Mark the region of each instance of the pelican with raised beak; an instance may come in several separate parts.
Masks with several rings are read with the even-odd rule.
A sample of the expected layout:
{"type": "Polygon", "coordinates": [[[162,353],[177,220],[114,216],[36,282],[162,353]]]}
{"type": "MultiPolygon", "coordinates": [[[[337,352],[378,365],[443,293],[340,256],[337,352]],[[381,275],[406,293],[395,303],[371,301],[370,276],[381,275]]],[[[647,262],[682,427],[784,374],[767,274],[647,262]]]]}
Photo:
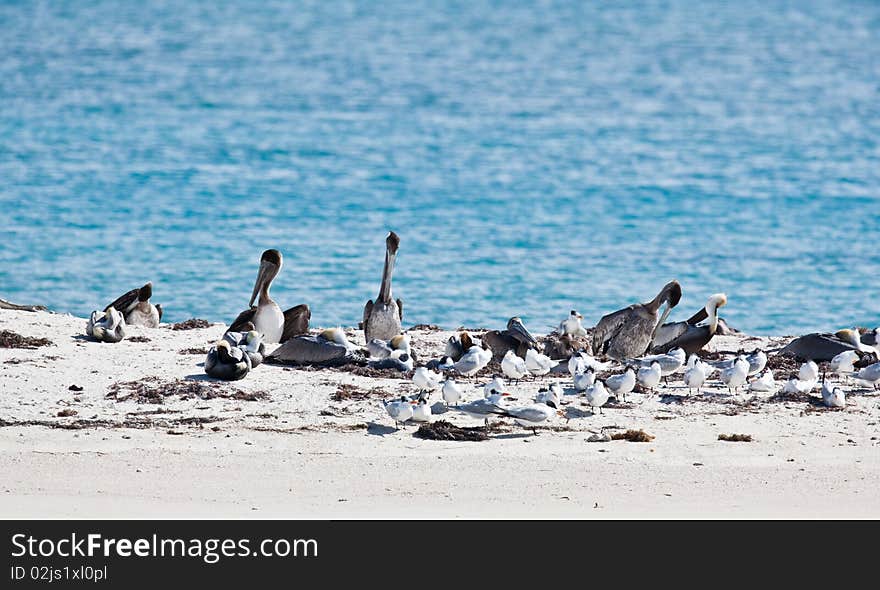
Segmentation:
{"type": "Polygon", "coordinates": [[[635,304],[602,317],[593,332],[593,354],[605,353],[608,357],[618,360],[640,357],[645,354],[655,335],[657,327],[665,321],[673,307],[679,303],[682,293],[680,284],[673,280],[665,285],[652,301],[645,303],[635,304]],[[658,310],[665,304],[665,308],[661,315],[658,310]]]}
{"type": "Polygon", "coordinates": [[[651,350],[652,354],[662,354],[677,348],[683,349],[687,355],[693,354],[701,350],[710,342],[717,332],[719,324],[718,309],[727,304],[726,294],[720,293],[710,296],[704,308],[686,321],[662,325],[658,328],[654,337],[651,350]],[[699,325],[697,324],[705,319],[709,320],[707,324],[699,325]]]}
{"type": "Polygon", "coordinates": [[[307,304],[298,305],[283,312],[280,307],[270,296],[269,292],[272,282],[279,272],[283,264],[282,254],[277,249],[270,249],[263,252],[257,277],[249,303],[249,309],[241,312],[229,327],[226,332],[247,332],[247,322],[252,323],[256,331],[262,334],[266,343],[282,343],[295,336],[308,332],[310,310],[307,304]],[[255,307],[254,300],[258,300],[255,307]]]}
{"type": "Polygon", "coordinates": [[[363,327],[366,343],[375,338],[387,341],[400,334],[402,329],[403,303],[401,299],[394,300],[392,292],[392,274],[400,242],[398,235],[392,231],[386,238],[386,252],[382,280],[378,297],[376,301],[370,300],[365,305],[363,317],[363,327]]]}
{"type": "Polygon", "coordinates": [[[134,289],[122,295],[105,308],[105,312],[111,307],[122,313],[127,325],[138,325],[153,328],[158,327],[162,316],[162,305],[155,305],[150,302],[152,295],[152,282],[148,282],[138,289],[134,289]]]}

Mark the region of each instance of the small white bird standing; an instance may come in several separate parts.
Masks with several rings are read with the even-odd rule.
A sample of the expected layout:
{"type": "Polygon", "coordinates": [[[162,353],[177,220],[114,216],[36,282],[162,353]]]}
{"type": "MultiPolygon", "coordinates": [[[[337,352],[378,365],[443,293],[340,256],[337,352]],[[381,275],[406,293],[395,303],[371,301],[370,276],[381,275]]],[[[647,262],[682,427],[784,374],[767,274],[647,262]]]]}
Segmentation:
{"type": "Polygon", "coordinates": [[[489,415],[503,415],[506,409],[500,404],[503,397],[509,394],[504,394],[496,394],[488,398],[481,398],[465,404],[460,404],[457,409],[462,412],[473,418],[481,419],[485,420],[485,424],[488,428],[489,415]]]}
{"type": "Polygon", "coordinates": [[[859,360],[859,356],[857,352],[853,350],[848,350],[839,354],[832,358],[829,364],[829,369],[831,373],[848,378],[849,374],[855,371],[854,363],[859,360]]]}
{"type": "Polygon", "coordinates": [[[537,352],[535,349],[531,348],[527,350],[525,360],[526,366],[530,373],[540,376],[548,374],[553,367],[559,364],[558,361],[553,361],[550,357],[537,352]]]}
{"type": "Polygon", "coordinates": [[[591,386],[586,389],[586,398],[588,403],[593,409],[594,414],[597,408],[600,414],[602,413],[601,407],[607,402],[610,396],[606,388],[601,380],[598,380],[591,386]]]}
{"type": "Polygon", "coordinates": [[[749,385],[749,390],[757,392],[771,392],[775,391],[777,387],[772,370],[768,369],[765,373],[753,380],[749,385]]]}
{"type": "Polygon", "coordinates": [[[492,354],[491,350],[486,349],[481,346],[475,345],[469,348],[454,365],[455,370],[459,373],[465,376],[472,376],[488,365],[492,358],[492,354]]]}
{"type": "Polygon", "coordinates": [[[508,350],[505,354],[501,362],[501,369],[505,376],[511,379],[518,381],[529,374],[525,360],[515,354],[514,350],[508,350]]]}
{"type": "Polygon", "coordinates": [[[506,386],[502,378],[496,375],[492,380],[485,384],[483,389],[485,398],[489,398],[491,396],[495,394],[499,394],[503,393],[506,386]]]}
{"type": "Polygon", "coordinates": [[[605,379],[605,388],[618,399],[625,402],[625,395],[632,392],[635,387],[637,381],[635,372],[632,367],[627,367],[625,373],[611,376],[605,379]]]}
{"type": "Polygon", "coordinates": [[[843,390],[839,387],[831,387],[827,382],[823,382],[821,393],[824,405],[828,407],[845,407],[845,395],[843,390]]]}
{"type": "Polygon", "coordinates": [[[430,422],[432,413],[431,407],[425,398],[421,398],[415,406],[412,406],[412,415],[411,420],[415,422],[430,422]]]}
{"type": "Polygon", "coordinates": [[[399,423],[403,423],[413,417],[413,403],[404,396],[401,396],[399,399],[385,403],[384,406],[388,414],[395,422],[395,427],[399,429],[399,423]]]}
{"type": "Polygon", "coordinates": [[[857,379],[869,386],[876,388],[880,385],[880,362],[861,368],[857,375],[857,379]]]}
{"type": "Polygon", "coordinates": [[[526,406],[505,408],[502,415],[514,418],[515,422],[524,427],[531,427],[534,435],[538,435],[535,427],[539,424],[545,422],[559,412],[545,403],[543,403],[526,406]]]}
{"type": "Polygon", "coordinates": [[[698,395],[706,380],[706,367],[702,361],[695,355],[692,354],[688,364],[690,365],[685,371],[683,381],[690,392],[696,388],[698,395]]]}
{"type": "Polygon", "coordinates": [[[442,376],[435,372],[431,371],[425,367],[417,367],[414,372],[412,379],[412,382],[422,391],[432,392],[440,388],[442,376]]]}
{"type": "Polygon", "coordinates": [[[675,373],[685,365],[686,358],[686,354],[684,350],[680,348],[676,348],[665,354],[653,355],[633,360],[643,367],[650,366],[655,362],[659,363],[661,370],[661,376],[666,377],[675,373]]]}
{"type": "Polygon", "coordinates": [[[595,371],[588,366],[585,371],[581,372],[575,374],[573,380],[575,391],[582,392],[595,383],[595,371]]]}
{"type": "Polygon", "coordinates": [[[640,367],[637,374],[637,380],[640,385],[653,393],[654,389],[660,384],[661,378],[661,366],[659,362],[653,361],[650,366],[644,367],[640,367]]]}
{"type": "Polygon", "coordinates": [[[575,310],[571,310],[569,316],[561,322],[558,330],[559,334],[563,334],[572,337],[585,337],[587,334],[586,330],[583,328],[582,323],[583,316],[575,310]]]}
{"type": "Polygon", "coordinates": [[[448,406],[453,405],[457,405],[460,401],[462,397],[462,392],[460,388],[456,383],[453,378],[448,378],[443,384],[441,392],[445,403],[448,406]]]}
{"type": "Polygon", "coordinates": [[[750,366],[748,361],[743,355],[739,355],[736,359],[732,367],[721,371],[720,378],[723,383],[728,386],[729,391],[732,393],[745,383],[747,378],[750,366]]]}
{"type": "Polygon", "coordinates": [[[601,362],[591,355],[583,351],[580,351],[573,354],[568,363],[569,372],[572,376],[578,372],[585,370],[581,367],[591,367],[596,373],[607,370],[614,364],[611,361],[601,362]]]}
{"type": "Polygon", "coordinates": [[[817,364],[811,360],[802,364],[799,370],[798,378],[802,381],[817,381],[819,377],[819,370],[817,364]]]}

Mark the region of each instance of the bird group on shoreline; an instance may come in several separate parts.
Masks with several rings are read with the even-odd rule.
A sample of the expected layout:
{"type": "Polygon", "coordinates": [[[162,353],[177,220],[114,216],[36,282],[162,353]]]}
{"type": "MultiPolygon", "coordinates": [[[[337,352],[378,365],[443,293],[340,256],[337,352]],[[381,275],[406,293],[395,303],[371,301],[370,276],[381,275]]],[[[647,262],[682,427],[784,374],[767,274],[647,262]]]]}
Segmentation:
{"type": "MultiPolygon", "coordinates": [[[[780,384],[767,366],[768,352],[758,350],[721,360],[706,360],[699,355],[715,336],[736,333],[718,314],[729,301],[725,293],[712,294],[699,311],[683,322],[666,321],[683,296],[679,281],[669,281],[651,301],[634,304],[603,316],[591,330],[584,327],[583,316],[574,309],[542,343],[531,334],[519,316],[511,317],[504,330],[490,330],[478,336],[462,330],[449,337],[441,357],[419,361],[412,347],[410,336],[402,327],[404,302],[392,294],[392,276],[401,241],[393,231],[386,238],[385,258],[378,296],[365,304],[362,323],[364,346],[353,344],[341,327],[329,328],[313,334],[309,330],[311,311],[306,303],[283,310],[270,296],[270,287],[283,265],[282,253],[274,249],[263,251],[248,307],[233,320],[220,340],[211,346],[204,361],[205,374],[220,380],[241,380],[262,363],[327,366],[359,365],[409,374],[419,393],[382,402],[395,424],[432,420],[431,395],[440,394],[445,407],[485,421],[497,415],[533,428],[562,413],[565,391],[557,380],[539,390],[530,404],[512,406],[505,379],[515,383],[568,374],[572,393],[582,397],[595,414],[611,399],[625,403],[627,395],[637,391],[652,395],[672,378],[679,378],[687,392],[699,392],[713,378],[730,392],[807,394],[819,388],[824,405],[844,408],[846,392],[821,376],[817,362],[828,362],[826,371],[867,389],[880,387],[880,330],[852,329],[801,336],[774,353],[804,360],[798,372],[780,384]],[[483,396],[466,402],[461,381],[473,380],[495,360],[501,371],[483,386],[483,396]]],[[[159,327],[163,312],[161,305],[152,304],[153,285],[148,283],[121,296],[101,311],[91,313],[85,333],[98,342],[119,343],[125,339],[127,325],[159,327]]]]}

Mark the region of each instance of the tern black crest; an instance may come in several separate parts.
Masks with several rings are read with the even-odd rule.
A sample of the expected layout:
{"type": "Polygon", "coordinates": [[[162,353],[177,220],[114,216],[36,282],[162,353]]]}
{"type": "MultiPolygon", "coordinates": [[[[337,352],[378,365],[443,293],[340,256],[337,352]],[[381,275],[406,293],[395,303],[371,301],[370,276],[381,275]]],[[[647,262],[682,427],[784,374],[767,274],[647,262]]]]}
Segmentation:
{"type": "Polygon", "coordinates": [[[280,267],[282,258],[281,254],[278,250],[274,249],[270,249],[265,251],[264,251],[261,257],[261,261],[270,262],[280,267]]]}

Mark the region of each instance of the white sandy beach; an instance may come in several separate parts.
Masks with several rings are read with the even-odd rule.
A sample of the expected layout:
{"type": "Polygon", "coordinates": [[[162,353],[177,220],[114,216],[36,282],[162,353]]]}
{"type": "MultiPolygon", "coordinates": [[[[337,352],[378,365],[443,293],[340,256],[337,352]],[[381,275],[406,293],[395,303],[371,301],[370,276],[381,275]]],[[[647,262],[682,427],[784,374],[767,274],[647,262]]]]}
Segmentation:
{"type": "MultiPolygon", "coordinates": [[[[594,416],[579,396],[566,395],[565,414],[535,436],[514,424],[500,429],[486,442],[445,442],[416,439],[414,424],[397,431],[377,400],[416,391],[408,380],[360,376],[340,370],[309,370],[263,365],[238,382],[213,384],[202,375],[203,354],[180,354],[186,349],[202,349],[224,332],[223,324],[195,330],[128,328],[128,338],[120,344],[100,344],[84,339],[85,319],[58,314],[0,311],[0,329],[53,341],[37,349],[0,348],[0,517],[243,517],[348,518],[512,517],[516,518],[709,517],[880,518],[880,394],[847,385],[847,408],[832,411],[805,400],[770,400],[768,395],[729,395],[715,383],[703,395],[684,398],[633,393],[627,401],[594,416]],[[586,438],[604,428],[609,433],[641,428],[655,437],[651,443],[589,443],[586,438]],[[194,386],[193,394],[155,398],[133,395],[135,381],[154,387],[179,380],[194,386]],[[333,399],[340,385],[355,387],[354,394],[372,391],[365,399],[333,399]],[[718,434],[749,434],[753,442],[723,442],[718,434]]],[[[450,331],[411,331],[413,346],[421,360],[439,355],[450,331]]],[[[786,340],[727,336],[714,338],[708,350],[776,348],[786,340]]],[[[554,378],[571,387],[569,378],[553,377],[509,386],[511,395],[523,403],[554,378]]],[[[464,379],[466,400],[481,396],[486,378],[464,379]]],[[[461,426],[479,422],[452,410],[441,417],[461,426]]],[[[685,395],[680,377],[664,388],[660,394],[685,395]]],[[[363,333],[351,331],[353,342],[363,344],[363,333]]]]}

